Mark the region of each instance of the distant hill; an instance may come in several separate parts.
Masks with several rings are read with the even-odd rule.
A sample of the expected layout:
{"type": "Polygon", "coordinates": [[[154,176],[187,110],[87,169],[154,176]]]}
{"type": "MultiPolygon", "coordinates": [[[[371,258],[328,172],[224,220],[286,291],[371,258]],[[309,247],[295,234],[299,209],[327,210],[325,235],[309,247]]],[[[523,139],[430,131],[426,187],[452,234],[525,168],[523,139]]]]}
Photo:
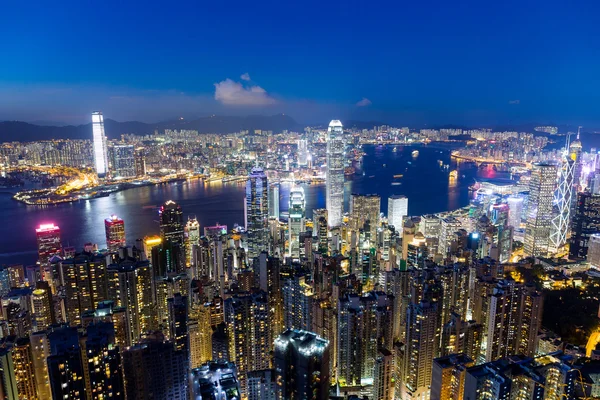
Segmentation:
{"type": "MultiPolygon", "coordinates": [[[[244,117],[230,116],[213,116],[190,120],[177,120],[154,123],[145,123],[136,121],[120,122],[105,118],[105,131],[108,138],[118,138],[123,134],[151,134],[157,129],[160,133],[165,129],[185,129],[196,130],[200,133],[231,133],[243,130],[269,130],[278,133],[284,130],[302,130],[303,126],[299,124],[291,117],[287,115],[280,114],[269,116],[254,115],[244,117]]],[[[70,125],[64,126],[55,126],[39,125],[18,121],[1,121],[0,126],[0,142],[13,141],[32,141],[52,139],[91,139],[92,135],[91,123],[77,126],[70,125]]]]}

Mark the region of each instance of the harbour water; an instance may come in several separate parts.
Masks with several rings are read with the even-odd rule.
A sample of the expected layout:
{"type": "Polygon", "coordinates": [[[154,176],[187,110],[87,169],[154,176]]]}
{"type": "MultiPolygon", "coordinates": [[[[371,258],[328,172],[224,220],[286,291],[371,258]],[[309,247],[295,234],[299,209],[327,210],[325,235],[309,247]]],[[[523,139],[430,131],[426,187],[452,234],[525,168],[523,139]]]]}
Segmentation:
{"type": "MultiPolygon", "coordinates": [[[[202,228],[219,223],[232,227],[235,223],[243,225],[244,214],[243,207],[245,183],[217,183],[205,184],[199,180],[150,186],[127,190],[92,200],[46,207],[27,206],[12,199],[12,193],[6,192],[0,194],[0,264],[20,263],[27,264],[34,263],[36,259],[36,247],[35,228],[43,223],[54,223],[60,226],[63,245],[81,249],[84,243],[91,242],[105,247],[104,219],[114,213],[124,219],[128,242],[133,243],[136,238],[159,233],[157,208],[167,200],[171,199],[181,204],[185,218],[196,215],[202,228]]],[[[366,146],[362,162],[358,164],[356,174],[347,178],[345,189],[345,206],[347,211],[350,193],[381,195],[381,211],[387,214],[387,197],[394,194],[403,194],[409,198],[409,214],[416,215],[446,211],[467,205],[469,201],[468,187],[477,175],[493,176],[496,172],[490,169],[481,170],[472,164],[457,165],[451,158],[448,150],[418,146],[419,154],[413,157],[414,146],[397,146],[395,152],[393,146],[366,146]],[[449,179],[449,171],[458,170],[457,179],[449,179]]],[[[303,184],[306,200],[307,217],[311,217],[313,209],[325,207],[325,184],[303,184]]],[[[280,192],[280,209],[283,215],[288,209],[290,184],[282,184],[280,192]]]]}

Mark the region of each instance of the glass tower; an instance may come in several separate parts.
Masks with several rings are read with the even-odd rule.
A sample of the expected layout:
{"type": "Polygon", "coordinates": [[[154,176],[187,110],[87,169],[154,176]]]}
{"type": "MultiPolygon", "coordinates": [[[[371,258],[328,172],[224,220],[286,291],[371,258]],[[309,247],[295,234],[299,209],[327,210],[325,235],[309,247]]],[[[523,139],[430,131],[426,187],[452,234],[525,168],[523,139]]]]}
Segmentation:
{"type": "Polygon", "coordinates": [[[344,154],[343,125],[339,120],[332,120],[329,125],[327,135],[327,149],[326,162],[327,166],[326,179],[326,206],[328,214],[328,223],[329,227],[339,227],[342,223],[344,192],[344,154]]]}
{"type": "Polygon", "coordinates": [[[101,112],[92,112],[92,119],[93,141],[94,159],[96,172],[99,177],[104,177],[108,170],[108,164],[107,147],[105,134],[103,120],[103,116],[101,112]]]}

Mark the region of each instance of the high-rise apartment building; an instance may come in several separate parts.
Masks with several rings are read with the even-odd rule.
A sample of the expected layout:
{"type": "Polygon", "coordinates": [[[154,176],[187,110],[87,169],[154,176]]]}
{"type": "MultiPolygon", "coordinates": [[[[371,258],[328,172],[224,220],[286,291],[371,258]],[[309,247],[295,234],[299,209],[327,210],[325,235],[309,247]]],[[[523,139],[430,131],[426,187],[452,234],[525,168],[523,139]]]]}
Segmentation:
{"type": "Polygon", "coordinates": [[[245,204],[246,218],[246,227],[248,238],[248,257],[251,261],[263,251],[267,251],[269,247],[268,213],[269,209],[269,188],[266,174],[262,168],[255,167],[250,174],[246,183],[246,200],[245,204]]]}
{"type": "Polygon", "coordinates": [[[465,376],[467,368],[473,364],[473,360],[463,354],[453,354],[448,356],[437,358],[433,360],[431,390],[431,399],[448,400],[458,400],[463,398],[465,376]]]}
{"type": "Polygon", "coordinates": [[[529,187],[529,195],[524,248],[525,254],[533,256],[546,256],[549,250],[553,213],[553,201],[557,175],[555,165],[544,163],[537,163],[533,165],[529,187]]]}
{"type": "Polygon", "coordinates": [[[200,242],[200,224],[196,218],[189,218],[186,224],[185,229],[185,237],[186,265],[189,269],[191,266],[193,258],[194,246],[199,246],[200,242]]]}
{"type": "Polygon", "coordinates": [[[406,196],[398,195],[393,195],[388,198],[388,224],[394,227],[397,231],[402,232],[403,225],[403,221],[408,215],[408,199],[406,196]]]}
{"type": "Polygon", "coordinates": [[[299,330],[287,330],[277,337],[274,346],[274,358],[277,387],[277,399],[299,399],[316,400],[328,398],[330,381],[329,374],[329,342],[310,332],[299,330]]]}
{"type": "Polygon", "coordinates": [[[111,252],[116,252],[122,247],[126,247],[125,225],[123,220],[115,215],[111,215],[110,217],[105,219],[104,223],[105,227],[107,249],[111,252]]]}
{"type": "Polygon", "coordinates": [[[135,151],[134,146],[132,145],[119,144],[112,147],[112,168],[111,173],[113,178],[132,178],[136,176],[135,151]]]}
{"type": "Polygon", "coordinates": [[[329,125],[326,140],[327,146],[326,163],[327,167],[326,178],[326,207],[328,214],[328,223],[329,227],[336,227],[341,226],[344,207],[344,187],[345,147],[343,128],[342,123],[338,120],[332,120],[329,125]]]}
{"type": "Polygon", "coordinates": [[[107,143],[104,128],[103,116],[101,112],[92,112],[93,149],[96,174],[100,177],[105,177],[108,172],[108,158],[107,143]]]}

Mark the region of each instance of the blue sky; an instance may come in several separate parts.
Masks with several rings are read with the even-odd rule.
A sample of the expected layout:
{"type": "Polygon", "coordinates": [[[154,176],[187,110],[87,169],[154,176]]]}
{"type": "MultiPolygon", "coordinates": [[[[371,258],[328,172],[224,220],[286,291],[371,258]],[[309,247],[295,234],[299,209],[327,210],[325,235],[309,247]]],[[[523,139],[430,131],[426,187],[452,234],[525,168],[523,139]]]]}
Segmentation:
{"type": "Polygon", "coordinates": [[[270,114],[286,112],[301,122],[318,122],[336,118],[386,121],[410,125],[461,124],[476,125],[533,122],[569,123],[600,126],[600,30],[597,23],[600,7],[596,1],[405,1],[371,2],[366,1],[238,2],[214,1],[131,2],[66,1],[54,2],[4,2],[0,30],[0,119],[79,123],[88,121],[90,111],[100,109],[110,119],[154,121],[179,116],[270,114]]]}

